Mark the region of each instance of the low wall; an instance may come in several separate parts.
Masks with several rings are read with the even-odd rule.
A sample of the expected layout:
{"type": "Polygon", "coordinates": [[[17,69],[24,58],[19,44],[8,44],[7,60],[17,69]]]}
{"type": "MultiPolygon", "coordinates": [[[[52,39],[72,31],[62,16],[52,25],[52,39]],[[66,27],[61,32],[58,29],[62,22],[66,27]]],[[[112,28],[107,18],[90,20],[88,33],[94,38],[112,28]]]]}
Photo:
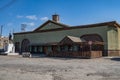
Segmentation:
{"type": "Polygon", "coordinates": [[[82,52],[51,52],[47,55],[49,56],[54,57],[74,57],[87,58],[95,58],[102,57],[102,51],[86,51],[82,52]]]}
{"type": "Polygon", "coordinates": [[[90,59],[91,58],[95,58],[102,57],[102,51],[91,51],[90,59]]]}

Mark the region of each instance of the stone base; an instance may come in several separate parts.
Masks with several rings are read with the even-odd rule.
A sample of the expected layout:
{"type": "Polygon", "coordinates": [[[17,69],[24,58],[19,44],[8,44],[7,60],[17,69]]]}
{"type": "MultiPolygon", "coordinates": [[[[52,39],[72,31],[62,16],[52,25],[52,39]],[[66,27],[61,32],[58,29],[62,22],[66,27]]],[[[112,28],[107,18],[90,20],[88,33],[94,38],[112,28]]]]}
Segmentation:
{"type": "Polygon", "coordinates": [[[120,56],[120,50],[108,50],[108,56],[120,56]]]}

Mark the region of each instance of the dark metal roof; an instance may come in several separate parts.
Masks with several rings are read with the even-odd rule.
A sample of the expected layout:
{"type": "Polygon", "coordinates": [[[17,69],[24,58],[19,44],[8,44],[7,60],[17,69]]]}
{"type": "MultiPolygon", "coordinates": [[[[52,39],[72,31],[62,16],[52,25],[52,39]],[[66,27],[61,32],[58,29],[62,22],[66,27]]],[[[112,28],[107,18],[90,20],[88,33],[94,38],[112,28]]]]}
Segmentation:
{"type": "Polygon", "coordinates": [[[111,26],[117,28],[117,27],[120,28],[120,25],[115,21],[106,22],[93,24],[84,25],[76,26],[70,26],[63,24],[59,23],[49,20],[43,24],[39,27],[33,31],[23,32],[14,33],[14,35],[15,35],[19,34],[17,35],[22,34],[36,33],[49,32],[56,31],[67,30],[76,29],[89,28],[97,27],[106,26],[111,26]],[[53,29],[47,30],[38,30],[41,28],[45,26],[43,25],[45,25],[50,22],[51,22],[58,25],[62,26],[62,28],[53,29]]]}

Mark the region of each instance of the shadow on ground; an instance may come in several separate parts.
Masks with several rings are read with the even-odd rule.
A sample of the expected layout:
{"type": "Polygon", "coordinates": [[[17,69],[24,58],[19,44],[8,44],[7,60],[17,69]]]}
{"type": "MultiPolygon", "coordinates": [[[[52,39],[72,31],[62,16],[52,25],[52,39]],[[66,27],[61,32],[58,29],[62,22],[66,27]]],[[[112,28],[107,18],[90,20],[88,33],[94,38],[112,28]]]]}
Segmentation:
{"type": "Polygon", "coordinates": [[[67,60],[80,59],[89,59],[91,58],[81,57],[70,57],[68,56],[64,57],[54,56],[54,57],[43,55],[45,54],[38,55],[40,54],[33,54],[32,53],[31,58],[47,58],[54,59],[63,60],[67,60]]]}
{"type": "Polygon", "coordinates": [[[52,59],[63,60],[67,60],[80,59],[86,59],[84,60],[89,59],[89,58],[76,57],[54,57],[42,56],[33,56],[30,58],[47,58],[52,59]]]}
{"type": "Polygon", "coordinates": [[[118,58],[111,58],[111,60],[118,61],[120,61],[120,57],[118,58]]]}
{"type": "Polygon", "coordinates": [[[67,60],[80,59],[90,59],[88,58],[83,58],[71,57],[30,57],[33,58],[45,58],[54,59],[63,60],[67,60]]]}

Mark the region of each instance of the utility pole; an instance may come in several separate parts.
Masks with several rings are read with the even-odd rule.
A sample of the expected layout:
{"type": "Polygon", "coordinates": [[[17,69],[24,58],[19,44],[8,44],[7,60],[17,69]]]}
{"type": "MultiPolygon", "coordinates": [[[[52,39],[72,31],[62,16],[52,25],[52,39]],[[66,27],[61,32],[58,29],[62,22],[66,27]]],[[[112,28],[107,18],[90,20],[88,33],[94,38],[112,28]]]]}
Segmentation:
{"type": "Polygon", "coordinates": [[[0,33],[0,37],[2,37],[2,33],[3,25],[1,25],[0,30],[1,28],[0,33]]]}

